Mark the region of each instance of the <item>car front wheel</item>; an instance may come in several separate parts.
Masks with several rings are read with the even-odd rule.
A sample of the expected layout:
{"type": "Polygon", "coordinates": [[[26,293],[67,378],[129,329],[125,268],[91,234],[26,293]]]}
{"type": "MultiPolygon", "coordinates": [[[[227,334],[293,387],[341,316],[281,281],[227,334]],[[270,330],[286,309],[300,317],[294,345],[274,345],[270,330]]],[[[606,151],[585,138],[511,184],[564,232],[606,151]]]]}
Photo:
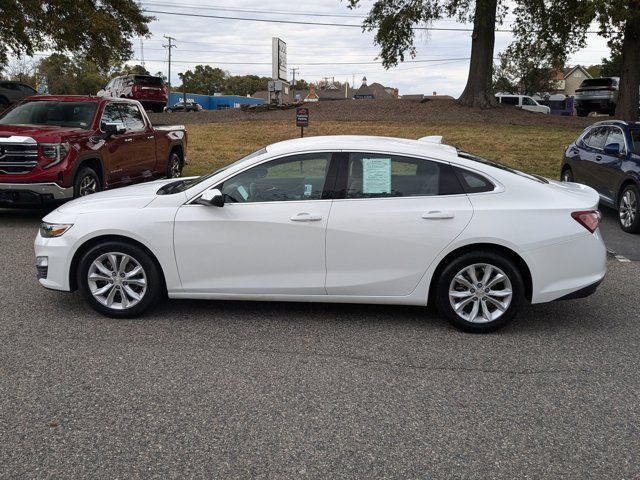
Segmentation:
{"type": "Polygon", "coordinates": [[[620,197],[619,206],[618,205],[620,225],[625,232],[634,233],[640,232],[640,193],[638,187],[635,185],[628,185],[623,191],[620,197]]]}
{"type": "Polygon", "coordinates": [[[101,183],[98,174],[91,167],[82,167],[76,175],[74,183],[74,198],[76,198],[92,194],[101,191],[101,183]]]}
{"type": "Polygon", "coordinates": [[[141,248],[132,244],[114,241],[105,243],[91,248],[81,259],[78,271],[78,284],[82,292],[94,310],[106,316],[117,318],[128,318],[137,316],[141,314],[157,301],[162,291],[163,285],[159,270],[152,258],[141,248]]]}
{"type": "Polygon", "coordinates": [[[435,300],[439,311],[451,324],[464,331],[475,333],[489,333],[502,327],[514,318],[524,302],[524,285],[521,274],[515,264],[508,258],[498,253],[490,251],[468,252],[451,261],[444,269],[437,280],[435,300]]]}
{"type": "Polygon", "coordinates": [[[574,182],[574,177],[571,168],[567,167],[562,171],[561,180],[564,182],[574,182]]]}

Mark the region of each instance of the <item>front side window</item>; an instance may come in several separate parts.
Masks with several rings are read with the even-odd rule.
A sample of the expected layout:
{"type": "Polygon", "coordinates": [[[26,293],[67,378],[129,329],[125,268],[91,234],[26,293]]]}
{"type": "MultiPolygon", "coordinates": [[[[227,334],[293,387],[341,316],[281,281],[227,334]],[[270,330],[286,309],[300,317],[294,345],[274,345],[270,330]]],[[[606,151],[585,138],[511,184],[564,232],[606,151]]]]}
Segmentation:
{"type": "Polygon", "coordinates": [[[587,139],[585,136],[585,141],[587,144],[589,146],[596,149],[603,149],[608,133],[609,128],[605,127],[599,127],[592,130],[587,139]]]}
{"type": "Polygon", "coordinates": [[[632,142],[632,146],[634,153],[639,154],[640,156],[640,129],[632,129],[631,131],[630,129],[630,134],[632,142]]]}
{"type": "Polygon", "coordinates": [[[370,198],[424,196],[445,195],[463,193],[461,187],[450,166],[447,164],[416,158],[384,154],[352,153],[349,159],[347,186],[347,198],[370,198]]]}
{"type": "Polygon", "coordinates": [[[145,126],[145,122],[141,112],[137,105],[131,104],[121,104],[120,107],[123,119],[126,127],[128,131],[139,131],[144,130],[145,126]]]}
{"type": "Polygon", "coordinates": [[[529,97],[523,97],[522,100],[522,104],[528,106],[533,106],[537,105],[535,101],[529,97]]]}
{"type": "Polygon", "coordinates": [[[304,154],[296,155],[275,160],[253,167],[228,179],[218,187],[224,195],[226,202],[235,203],[244,203],[286,201],[317,200],[321,199],[328,170],[331,159],[331,153],[323,153],[304,154]]]}
{"type": "Polygon", "coordinates": [[[501,103],[503,104],[512,105],[518,105],[519,103],[518,97],[510,96],[503,96],[502,99],[501,103]]]}
{"type": "Polygon", "coordinates": [[[108,123],[120,123],[124,124],[120,111],[118,104],[114,103],[110,103],[105,106],[102,116],[101,123],[101,129],[105,131],[105,125],[108,123]]]}
{"type": "Polygon", "coordinates": [[[616,144],[616,143],[620,145],[620,151],[625,151],[626,147],[624,135],[621,129],[617,128],[611,128],[606,140],[605,145],[616,144]]]}

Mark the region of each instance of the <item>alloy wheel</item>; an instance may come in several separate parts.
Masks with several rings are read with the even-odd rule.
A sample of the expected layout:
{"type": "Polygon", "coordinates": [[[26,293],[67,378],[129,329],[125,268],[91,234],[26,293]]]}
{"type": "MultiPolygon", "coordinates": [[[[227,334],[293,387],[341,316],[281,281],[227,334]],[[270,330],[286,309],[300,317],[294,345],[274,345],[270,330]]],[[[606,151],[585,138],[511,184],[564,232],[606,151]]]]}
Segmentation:
{"type": "Polygon", "coordinates": [[[81,181],[79,188],[79,196],[84,196],[92,194],[97,192],[98,188],[98,184],[96,180],[93,176],[87,175],[81,181]]]}
{"type": "Polygon", "coordinates": [[[513,296],[513,289],[510,279],[501,269],[487,263],[477,263],[466,267],[458,272],[454,277],[449,286],[449,302],[455,313],[462,319],[471,323],[486,323],[498,320],[510,306],[513,296]]]}
{"type": "Polygon", "coordinates": [[[116,252],[110,252],[101,255],[91,263],[87,276],[89,291],[98,302],[108,308],[116,310],[125,310],[137,305],[143,298],[147,290],[147,276],[141,264],[134,258],[127,254],[116,252]]]}
{"type": "Polygon", "coordinates": [[[170,171],[170,178],[179,178],[181,175],[181,162],[179,158],[180,157],[174,156],[172,159],[170,171]]]}
{"type": "Polygon", "coordinates": [[[636,216],[638,199],[636,197],[635,192],[631,189],[629,189],[624,192],[620,202],[619,213],[620,220],[622,224],[625,228],[629,228],[634,223],[636,216]]]}

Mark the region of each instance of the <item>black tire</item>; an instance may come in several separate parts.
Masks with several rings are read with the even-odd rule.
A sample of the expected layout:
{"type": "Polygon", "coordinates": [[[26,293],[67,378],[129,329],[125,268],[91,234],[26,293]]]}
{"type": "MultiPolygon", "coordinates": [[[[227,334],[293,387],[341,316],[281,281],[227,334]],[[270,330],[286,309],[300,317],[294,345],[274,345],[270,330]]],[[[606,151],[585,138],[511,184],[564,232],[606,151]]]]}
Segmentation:
{"type": "Polygon", "coordinates": [[[76,174],[74,181],[74,198],[77,198],[101,191],[102,187],[99,176],[92,167],[81,167],[76,174]]]}
{"type": "Polygon", "coordinates": [[[183,164],[182,160],[179,155],[175,153],[171,153],[168,161],[167,172],[167,178],[179,178],[182,174],[183,164]]]}
{"type": "Polygon", "coordinates": [[[521,308],[525,298],[525,288],[521,273],[513,261],[500,253],[488,250],[469,252],[453,259],[448,263],[436,279],[435,302],[438,310],[452,325],[461,330],[473,333],[487,333],[495,331],[503,327],[513,319],[521,308]],[[473,287],[469,288],[461,283],[453,283],[460,273],[470,286],[472,277],[468,273],[468,269],[475,265],[473,274],[480,275],[484,273],[480,265],[487,265],[492,267],[493,275],[489,277],[489,288],[482,284],[482,278],[477,278],[478,283],[473,282],[473,287]],[[455,311],[450,298],[450,286],[455,293],[460,295],[458,305],[463,304],[460,309],[460,314],[455,311]],[[496,301],[503,305],[507,304],[504,312],[500,313],[496,301]],[[481,317],[471,322],[474,308],[481,317]],[[489,317],[496,317],[494,319],[485,320],[485,307],[489,317]],[[499,280],[498,273],[504,275],[507,280],[499,280]],[[510,300],[504,293],[511,290],[510,300]],[[492,287],[497,287],[502,290],[492,290],[492,287]],[[492,291],[499,295],[493,296],[492,291]],[[496,300],[503,297],[504,301],[496,300]]]}
{"type": "Polygon", "coordinates": [[[155,105],[151,107],[151,111],[155,113],[162,113],[164,110],[164,105],[155,105]]]}
{"type": "Polygon", "coordinates": [[[579,109],[577,109],[576,112],[578,117],[584,117],[588,116],[589,112],[590,111],[579,109]]]}
{"type": "Polygon", "coordinates": [[[562,171],[561,177],[561,181],[566,182],[575,182],[572,170],[570,167],[565,167],[562,171]]]}
{"type": "Polygon", "coordinates": [[[636,233],[640,232],[640,191],[637,185],[631,184],[624,188],[620,195],[618,203],[619,221],[621,229],[628,233],[636,233]]]}
{"type": "Polygon", "coordinates": [[[79,263],[77,274],[77,281],[81,291],[92,308],[99,313],[112,318],[132,318],[140,315],[160,299],[164,290],[164,282],[160,271],[153,258],[144,250],[134,244],[121,241],[109,241],[93,247],[85,253],[79,263]],[[128,255],[131,259],[125,264],[124,277],[113,267],[107,258],[102,264],[107,270],[103,276],[107,278],[106,274],[111,269],[116,272],[111,283],[100,280],[95,281],[90,286],[89,274],[97,272],[93,263],[111,253],[116,255],[116,261],[120,260],[120,264],[125,263],[119,255],[128,255]],[[107,288],[107,285],[112,285],[104,295],[104,301],[108,303],[108,297],[113,293],[111,306],[101,302],[92,292],[92,288],[97,289],[107,288]],[[139,274],[129,279],[127,277],[137,266],[141,266],[143,276],[139,274]],[[125,288],[141,296],[136,302],[130,294],[125,294],[125,288]],[[142,277],[146,286],[134,285],[134,281],[141,282],[142,277]],[[131,306],[125,306],[129,301],[131,306]]]}

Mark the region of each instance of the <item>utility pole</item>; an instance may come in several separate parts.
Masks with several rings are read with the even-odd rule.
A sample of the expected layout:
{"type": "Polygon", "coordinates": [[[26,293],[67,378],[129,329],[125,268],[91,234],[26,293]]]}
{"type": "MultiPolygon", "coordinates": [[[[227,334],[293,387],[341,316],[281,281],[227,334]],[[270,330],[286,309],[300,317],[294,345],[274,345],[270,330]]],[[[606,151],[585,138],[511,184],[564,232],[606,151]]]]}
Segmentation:
{"type": "Polygon", "coordinates": [[[291,71],[293,76],[292,85],[293,100],[295,103],[296,91],[296,74],[299,70],[299,68],[291,68],[291,71]]]}
{"type": "Polygon", "coordinates": [[[176,45],[172,43],[177,39],[169,36],[162,36],[168,40],[168,44],[163,46],[164,48],[168,48],[168,69],[167,86],[168,90],[167,101],[167,106],[171,105],[170,104],[171,82],[171,62],[172,48],[176,48],[176,45]]]}

